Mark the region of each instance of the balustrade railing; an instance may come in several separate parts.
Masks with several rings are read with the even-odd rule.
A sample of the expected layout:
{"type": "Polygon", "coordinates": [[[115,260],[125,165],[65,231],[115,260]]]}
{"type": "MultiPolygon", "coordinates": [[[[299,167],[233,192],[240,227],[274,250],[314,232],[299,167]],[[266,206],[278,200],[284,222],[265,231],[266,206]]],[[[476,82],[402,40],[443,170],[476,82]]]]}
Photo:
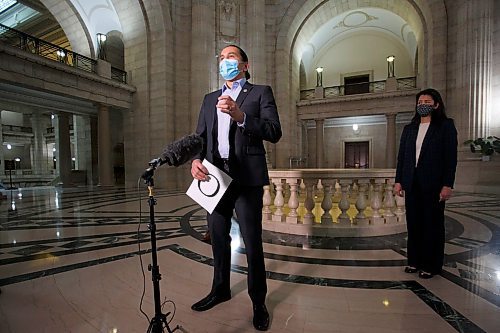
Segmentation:
{"type": "Polygon", "coordinates": [[[2,124],[2,129],[5,133],[5,131],[14,132],[29,133],[33,133],[32,127],[19,126],[13,125],[8,125],[2,124]]]}
{"type": "MultiPolygon", "coordinates": [[[[324,87],[324,98],[336,98],[334,97],[353,95],[367,93],[380,93],[386,91],[386,80],[379,81],[376,81],[344,85],[324,87]]],[[[416,89],[416,77],[397,78],[397,89],[401,90],[416,89]]],[[[300,90],[300,100],[312,100],[316,98],[316,89],[300,90]]]]}
{"type": "MultiPolygon", "coordinates": [[[[351,228],[377,228],[387,226],[399,226],[391,229],[395,232],[404,232],[405,221],[404,198],[393,195],[395,169],[296,169],[294,170],[270,170],[271,185],[264,187],[263,206],[263,216],[264,228],[280,231],[291,229],[283,225],[293,225],[308,226],[302,230],[307,233],[315,228],[351,228]]],[[[370,234],[380,234],[380,232],[374,232],[370,234]]]]}
{"type": "Polygon", "coordinates": [[[125,83],[127,82],[127,73],[124,71],[114,67],[112,67],[111,70],[111,77],[113,80],[125,83]]]}
{"type": "Polygon", "coordinates": [[[405,78],[398,78],[397,80],[397,84],[398,90],[413,89],[417,88],[416,87],[416,77],[407,77],[405,78]]]}
{"type": "MultiPolygon", "coordinates": [[[[40,39],[4,25],[0,23],[0,41],[12,46],[19,48],[27,52],[41,56],[64,64],[78,69],[97,74],[96,69],[98,61],[40,39]]],[[[127,78],[126,72],[120,70],[116,68],[112,67],[112,73],[111,78],[114,80],[125,83],[127,78]]]]}

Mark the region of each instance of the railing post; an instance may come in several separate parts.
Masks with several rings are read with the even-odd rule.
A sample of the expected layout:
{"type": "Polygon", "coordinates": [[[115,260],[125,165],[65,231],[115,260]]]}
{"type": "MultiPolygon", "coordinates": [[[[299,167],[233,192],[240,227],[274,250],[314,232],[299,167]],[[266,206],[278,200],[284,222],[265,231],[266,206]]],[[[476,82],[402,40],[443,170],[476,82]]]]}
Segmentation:
{"type": "Polygon", "coordinates": [[[286,223],[297,224],[299,221],[299,216],[297,210],[298,206],[299,208],[298,188],[300,181],[300,179],[292,178],[287,179],[287,181],[290,187],[290,197],[288,202],[288,206],[290,210],[286,218],[286,223]]]}
{"type": "Polygon", "coordinates": [[[315,222],[315,217],[312,211],[313,210],[315,206],[314,197],[314,186],[317,182],[315,178],[304,178],[304,182],[306,189],[306,200],[305,198],[304,206],[306,210],[306,212],[303,219],[303,224],[314,224],[315,222]]]}
{"type": "Polygon", "coordinates": [[[354,219],[354,224],[361,225],[368,225],[369,221],[364,212],[367,206],[366,196],[365,193],[367,189],[367,180],[361,179],[359,179],[358,182],[359,191],[357,200],[355,205],[358,212],[354,219]]]}
{"type": "Polygon", "coordinates": [[[270,208],[272,201],[270,190],[270,185],[266,185],[264,186],[263,203],[262,218],[263,222],[270,222],[272,219],[272,212],[270,208]]]}
{"type": "Polygon", "coordinates": [[[333,221],[332,214],[331,216],[330,211],[332,207],[332,191],[331,191],[334,180],[330,179],[322,179],[323,190],[324,196],[322,201],[321,206],[324,212],[321,217],[321,224],[331,224],[333,221]]]}
{"type": "Polygon", "coordinates": [[[285,216],[283,210],[284,203],[283,188],[282,180],[279,178],[277,179],[273,179],[273,183],[275,184],[276,188],[276,194],[275,198],[274,203],[276,209],[272,216],[272,221],[277,222],[284,222],[285,218],[285,216]]]}
{"type": "Polygon", "coordinates": [[[375,184],[373,184],[373,190],[371,202],[372,213],[372,217],[370,219],[370,224],[375,225],[379,225],[384,224],[384,219],[381,215],[379,211],[379,210],[382,206],[381,191],[381,180],[377,179],[375,179],[375,184]]]}
{"type": "Polygon", "coordinates": [[[349,225],[351,224],[351,220],[347,212],[350,206],[350,203],[348,197],[348,193],[349,187],[352,182],[352,180],[348,179],[342,179],[339,181],[341,188],[341,190],[342,194],[341,199],[338,205],[340,210],[341,210],[341,214],[338,217],[338,222],[341,224],[345,224],[349,225]]]}
{"type": "Polygon", "coordinates": [[[388,179],[387,178],[385,188],[384,209],[384,215],[385,223],[396,223],[397,219],[395,215],[392,211],[392,210],[395,205],[393,194],[393,187],[392,180],[388,179]]]}

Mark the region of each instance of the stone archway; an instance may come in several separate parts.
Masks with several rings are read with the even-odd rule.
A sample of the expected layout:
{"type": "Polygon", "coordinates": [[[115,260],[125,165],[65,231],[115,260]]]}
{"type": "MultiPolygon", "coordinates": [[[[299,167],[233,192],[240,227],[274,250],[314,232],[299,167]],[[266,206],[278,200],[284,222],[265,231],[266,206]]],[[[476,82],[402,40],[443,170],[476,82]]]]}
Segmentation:
{"type": "MultiPolygon", "coordinates": [[[[290,137],[277,147],[277,154],[276,158],[278,167],[286,167],[288,155],[296,155],[300,150],[299,144],[300,132],[297,122],[295,101],[299,98],[300,58],[297,50],[306,45],[308,39],[328,17],[323,11],[328,11],[335,15],[358,8],[342,1],[312,0],[308,1],[295,2],[287,8],[277,32],[275,51],[276,75],[280,75],[281,85],[276,88],[276,97],[279,106],[289,111],[289,115],[282,124],[285,133],[290,133],[290,137]]],[[[418,68],[423,70],[420,82],[422,86],[432,86],[444,92],[446,87],[446,44],[441,41],[442,36],[446,36],[446,9],[443,0],[408,0],[394,3],[390,6],[385,2],[371,0],[362,7],[374,7],[389,10],[400,16],[413,26],[418,44],[419,53],[418,68]]]]}
{"type": "Polygon", "coordinates": [[[85,25],[80,15],[71,3],[70,1],[48,0],[40,0],[43,5],[45,6],[58,22],[66,35],[71,45],[72,50],[75,52],[88,57],[95,58],[95,49],[88,29],[85,25]]]}

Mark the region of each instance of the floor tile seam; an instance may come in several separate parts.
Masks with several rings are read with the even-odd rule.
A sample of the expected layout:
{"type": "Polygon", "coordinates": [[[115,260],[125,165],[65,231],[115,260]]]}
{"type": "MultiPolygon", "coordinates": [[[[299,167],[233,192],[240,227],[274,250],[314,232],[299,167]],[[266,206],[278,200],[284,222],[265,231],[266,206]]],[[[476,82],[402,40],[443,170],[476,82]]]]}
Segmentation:
{"type": "MultiPolygon", "coordinates": [[[[361,256],[371,254],[375,251],[374,250],[356,249],[349,250],[345,249],[339,250],[333,248],[331,249],[299,249],[291,247],[278,245],[274,244],[264,243],[264,250],[268,252],[284,252],[279,254],[308,258],[308,257],[315,258],[318,256],[327,255],[335,255],[350,254],[354,257],[345,259],[356,259],[373,260],[377,260],[380,258],[373,258],[373,256],[369,258],[357,258],[356,255],[360,255],[361,256]],[[300,251],[305,252],[302,254],[296,252],[300,251]]],[[[391,249],[386,249],[384,250],[377,250],[389,255],[391,254],[395,256],[389,259],[399,260],[407,258],[400,254],[395,252],[391,249]]]]}
{"type": "MultiPolygon", "coordinates": [[[[33,241],[19,242],[19,241],[14,244],[10,243],[0,243],[0,249],[18,248],[29,246],[41,244],[55,244],[51,246],[58,247],[64,247],[56,244],[60,243],[64,243],[71,242],[79,240],[95,240],[97,243],[111,237],[117,237],[130,236],[132,237],[138,235],[138,232],[137,230],[125,231],[117,233],[109,233],[103,234],[101,233],[88,235],[65,237],[67,238],[42,239],[33,241]]],[[[166,232],[169,233],[183,233],[179,225],[171,228],[157,229],[157,237],[164,240],[165,236],[158,236],[158,233],[166,232]]],[[[149,239],[150,235],[150,231],[146,230],[140,230],[139,234],[147,236],[145,238],[149,239]]]]}
{"type": "MultiPolygon", "coordinates": [[[[0,260],[0,267],[4,266],[8,264],[24,262],[34,262],[38,260],[44,260],[48,258],[80,253],[95,253],[100,250],[105,250],[111,248],[115,248],[119,245],[121,247],[126,246],[133,245],[137,244],[137,240],[133,240],[117,244],[113,243],[104,245],[83,247],[76,249],[72,249],[60,250],[56,252],[43,252],[36,254],[32,254],[15,258],[8,259],[4,259],[0,260]]],[[[165,239],[171,239],[181,237],[185,237],[185,235],[176,235],[172,237],[158,237],[157,240],[159,242],[165,239]]],[[[150,238],[144,239],[144,237],[140,244],[148,245],[150,242],[150,238]]],[[[144,248],[149,248],[146,246],[144,246],[144,248]]]]}

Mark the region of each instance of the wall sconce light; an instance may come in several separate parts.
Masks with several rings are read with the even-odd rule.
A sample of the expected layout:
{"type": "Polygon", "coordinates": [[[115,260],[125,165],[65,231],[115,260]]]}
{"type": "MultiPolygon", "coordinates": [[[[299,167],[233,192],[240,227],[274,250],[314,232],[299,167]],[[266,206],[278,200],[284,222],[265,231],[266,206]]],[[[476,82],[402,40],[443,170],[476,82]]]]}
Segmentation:
{"type": "Polygon", "coordinates": [[[390,78],[395,77],[395,56],[393,55],[391,55],[386,58],[388,65],[388,77],[390,78]]]}
{"type": "Polygon", "coordinates": [[[324,69],[322,68],[324,67],[318,67],[316,68],[317,76],[317,82],[316,86],[319,87],[323,86],[322,85],[322,74],[324,69]]]}
{"type": "Polygon", "coordinates": [[[106,35],[101,33],[97,33],[97,38],[98,54],[98,58],[104,60],[106,60],[105,45],[106,39],[107,41],[107,37],[106,35]]]}
{"type": "Polygon", "coordinates": [[[56,53],[58,60],[58,61],[63,62],[65,62],[66,53],[62,50],[57,50],[56,53]]]}
{"type": "Polygon", "coordinates": [[[20,162],[22,160],[18,157],[14,159],[16,162],[20,162]]]}
{"type": "Polygon", "coordinates": [[[358,135],[360,132],[359,125],[357,124],[353,124],[352,127],[354,134],[358,135]]]}
{"type": "Polygon", "coordinates": [[[11,150],[12,149],[12,145],[10,144],[8,144],[6,145],[8,150],[11,150]]]}

